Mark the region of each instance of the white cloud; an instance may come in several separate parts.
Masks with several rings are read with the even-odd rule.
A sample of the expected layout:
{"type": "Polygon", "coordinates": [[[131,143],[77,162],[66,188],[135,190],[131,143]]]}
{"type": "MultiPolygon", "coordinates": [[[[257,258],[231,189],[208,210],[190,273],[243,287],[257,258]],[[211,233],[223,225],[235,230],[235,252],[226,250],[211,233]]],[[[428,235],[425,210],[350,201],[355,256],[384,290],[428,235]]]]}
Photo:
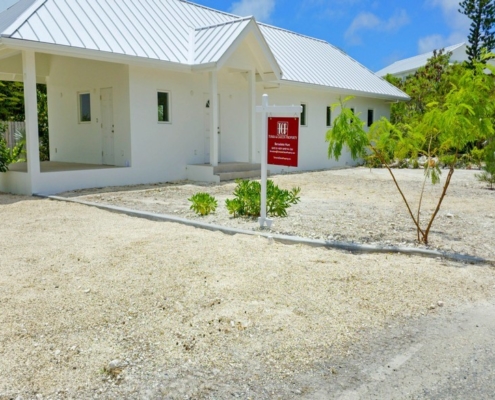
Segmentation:
{"type": "Polygon", "coordinates": [[[427,36],[419,39],[418,42],[418,53],[421,54],[429,52],[434,50],[438,50],[446,47],[466,41],[466,37],[462,34],[454,32],[450,35],[446,37],[439,34],[427,36]]]}
{"type": "Polygon", "coordinates": [[[436,34],[421,38],[418,42],[418,49],[419,53],[425,53],[437,49],[460,43],[467,40],[469,30],[470,20],[464,15],[459,12],[459,1],[455,0],[426,0],[426,6],[434,8],[440,8],[447,26],[451,29],[450,33],[446,35],[436,34]]]}
{"type": "Polygon", "coordinates": [[[426,5],[435,8],[440,8],[447,24],[453,29],[457,31],[462,31],[467,33],[470,23],[468,18],[464,15],[458,12],[459,8],[459,0],[426,0],[426,5]]]}
{"type": "Polygon", "coordinates": [[[266,22],[270,20],[270,17],[275,7],[275,0],[242,0],[233,3],[231,7],[231,13],[242,16],[254,16],[257,20],[266,22]]]}
{"type": "Polygon", "coordinates": [[[361,43],[360,32],[364,30],[373,30],[383,32],[392,32],[396,31],[405,25],[409,23],[409,18],[405,10],[400,10],[387,20],[382,20],[374,14],[370,12],[362,12],[355,18],[345,33],[345,37],[348,42],[356,45],[361,43]]]}

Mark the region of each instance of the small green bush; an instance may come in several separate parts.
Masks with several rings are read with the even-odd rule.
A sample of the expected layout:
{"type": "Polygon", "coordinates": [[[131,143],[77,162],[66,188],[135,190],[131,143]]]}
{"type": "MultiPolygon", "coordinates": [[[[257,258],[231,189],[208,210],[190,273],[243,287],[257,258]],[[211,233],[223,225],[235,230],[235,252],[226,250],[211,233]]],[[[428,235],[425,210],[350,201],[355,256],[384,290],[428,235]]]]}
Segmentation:
{"type": "MultiPolygon", "coordinates": [[[[236,180],[237,185],[233,193],[235,199],[226,199],[226,206],[230,214],[234,214],[234,217],[241,216],[255,217],[260,216],[261,204],[261,186],[260,182],[247,180],[236,180]]],[[[293,188],[289,190],[280,189],[272,180],[267,180],[267,215],[272,216],[284,217],[287,216],[287,209],[293,204],[297,204],[301,199],[297,196],[300,192],[300,188],[293,188]]]]}
{"type": "Polygon", "coordinates": [[[490,189],[492,190],[494,189],[495,179],[495,174],[491,174],[491,173],[487,171],[484,171],[480,173],[475,175],[477,179],[481,182],[484,182],[488,184],[490,189]]]}
{"type": "Polygon", "coordinates": [[[364,158],[365,167],[370,168],[382,168],[382,164],[378,157],[376,157],[376,156],[372,154],[364,158]]]}
{"type": "Polygon", "coordinates": [[[495,140],[490,144],[486,147],[484,153],[485,166],[481,168],[484,170],[479,174],[475,175],[478,180],[486,183],[489,185],[490,189],[494,189],[495,179],[495,140]]]}
{"type": "Polygon", "coordinates": [[[485,150],[483,149],[479,149],[476,147],[475,147],[471,150],[470,155],[470,157],[473,163],[478,166],[479,169],[481,169],[483,160],[484,160],[485,156],[485,150]]]}
{"type": "Polygon", "coordinates": [[[218,203],[214,197],[207,193],[201,192],[194,194],[191,198],[187,199],[192,203],[190,207],[196,214],[203,216],[208,215],[216,210],[218,203]]]}
{"type": "Polygon", "coordinates": [[[10,159],[10,154],[9,150],[6,145],[5,141],[2,136],[1,138],[0,136],[0,172],[4,172],[8,171],[8,167],[10,159]]]}
{"type": "Polygon", "coordinates": [[[16,145],[12,150],[8,147],[3,137],[0,136],[0,172],[7,172],[9,168],[7,167],[11,164],[20,161],[26,161],[23,159],[21,159],[21,155],[24,149],[24,145],[20,144],[16,145]]]}

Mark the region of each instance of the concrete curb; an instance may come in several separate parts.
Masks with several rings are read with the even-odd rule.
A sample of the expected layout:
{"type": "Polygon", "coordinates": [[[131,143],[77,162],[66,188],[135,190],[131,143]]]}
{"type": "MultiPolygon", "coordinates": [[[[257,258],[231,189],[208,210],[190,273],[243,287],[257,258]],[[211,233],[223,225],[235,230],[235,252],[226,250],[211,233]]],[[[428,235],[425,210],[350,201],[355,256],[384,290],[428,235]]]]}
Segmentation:
{"type": "Polygon", "coordinates": [[[453,261],[474,264],[484,264],[495,266],[495,261],[483,259],[483,258],[462,254],[450,253],[434,250],[392,246],[376,246],[336,241],[314,240],[300,237],[267,233],[256,231],[233,228],[205,223],[186,219],[169,215],[152,213],[143,211],[139,211],[115,206],[89,202],[58,196],[54,196],[36,195],[39,197],[46,198],[51,200],[69,202],[94,207],[108,211],[156,221],[173,222],[202,229],[213,231],[218,231],[230,235],[241,234],[255,236],[261,236],[281,243],[293,245],[300,244],[315,247],[322,247],[357,253],[393,253],[435,258],[442,258],[453,261]]]}

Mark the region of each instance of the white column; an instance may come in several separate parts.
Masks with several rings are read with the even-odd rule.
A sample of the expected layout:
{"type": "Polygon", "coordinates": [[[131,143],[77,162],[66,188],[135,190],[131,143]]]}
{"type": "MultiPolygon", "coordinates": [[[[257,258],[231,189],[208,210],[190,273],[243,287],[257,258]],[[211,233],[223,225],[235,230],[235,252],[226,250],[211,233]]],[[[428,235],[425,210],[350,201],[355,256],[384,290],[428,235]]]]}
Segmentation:
{"type": "Polygon", "coordinates": [[[27,160],[28,172],[31,185],[31,193],[37,193],[37,182],[39,181],[40,169],[39,147],[38,124],[37,96],[36,83],[36,74],[35,51],[22,51],[24,93],[26,132],[26,142],[27,160]]]}
{"type": "Polygon", "coordinates": [[[249,160],[251,163],[255,163],[257,158],[256,149],[257,151],[256,140],[256,78],[255,71],[253,70],[248,72],[249,92],[249,105],[250,103],[249,114],[249,160]]]}
{"type": "Polygon", "coordinates": [[[210,117],[211,115],[210,124],[210,164],[213,166],[217,166],[219,161],[219,119],[218,84],[218,80],[217,71],[211,71],[210,74],[210,117]]]}

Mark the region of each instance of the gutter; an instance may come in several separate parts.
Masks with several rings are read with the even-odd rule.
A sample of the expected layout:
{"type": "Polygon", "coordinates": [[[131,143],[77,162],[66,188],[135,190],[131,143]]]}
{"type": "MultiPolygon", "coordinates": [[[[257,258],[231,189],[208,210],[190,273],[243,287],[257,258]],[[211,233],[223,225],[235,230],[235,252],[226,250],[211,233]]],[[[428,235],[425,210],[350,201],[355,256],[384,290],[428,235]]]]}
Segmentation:
{"type": "Polygon", "coordinates": [[[188,226],[211,231],[217,231],[231,235],[241,234],[261,237],[281,243],[291,245],[300,244],[315,247],[323,247],[329,249],[333,249],[355,253],[370,253],[403,254],[414,256],[419,256],[433,258],[442,258],[450,261],[480,265],[484,264],[495,267],[495,260],[489,260],[479,257],[461,254],[444,252],[436,250],[423,249],[395,246],[376,246],[359,244],[347,242],[316,240],[293,236],[274,234],[256,231],[240,229],[205,223],[174,216],[134,210],[115,206],[89,202],[58,196],[35,195],[35,196],[56,201],[68,202],[98,208],[103,210],[154,221],[179,223],[188,226]]]}

